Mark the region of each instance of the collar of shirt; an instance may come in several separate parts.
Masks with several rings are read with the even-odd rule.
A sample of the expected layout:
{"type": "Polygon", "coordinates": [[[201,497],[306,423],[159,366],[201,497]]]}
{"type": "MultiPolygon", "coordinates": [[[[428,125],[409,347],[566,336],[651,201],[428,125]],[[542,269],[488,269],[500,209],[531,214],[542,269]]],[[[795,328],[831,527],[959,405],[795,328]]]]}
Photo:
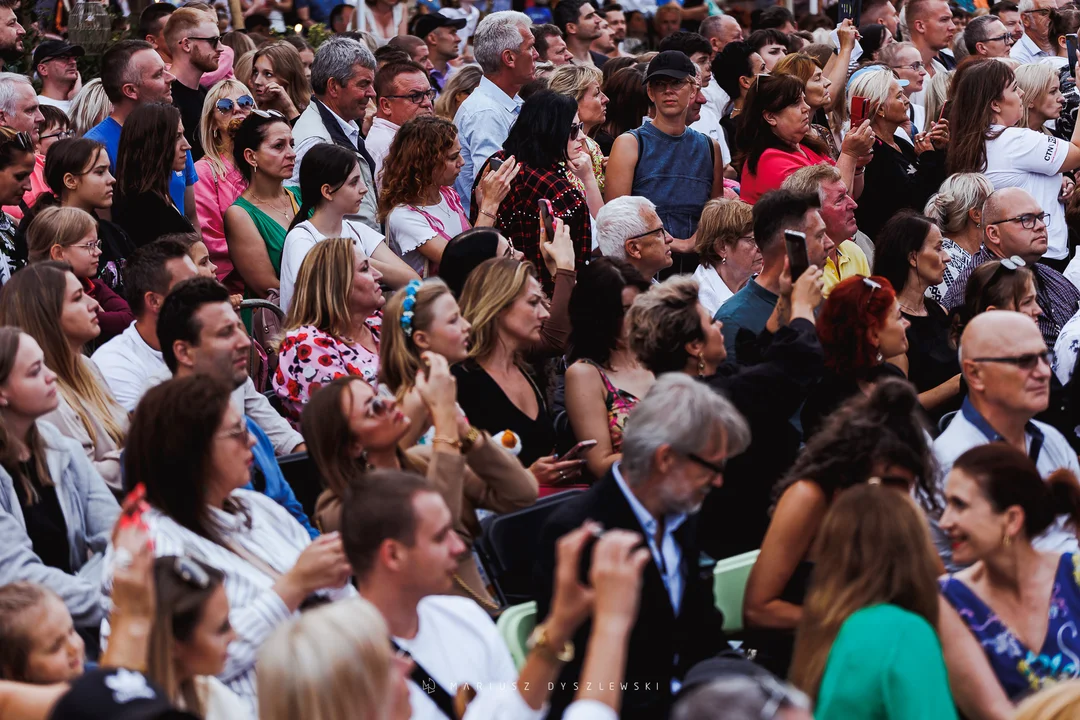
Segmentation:
{"type": "Polygon", "coordinates": [[[357,141],[360,135],[359,125],[354,121],[346,121],[335,113],[329,106],[323,103],[324,106],[338,122],[345,133],[352,140],[354,144],[358,144],[357,141]]]}
{"type": "MultiPolygon", "coordinates": [[[[1005,440],[978,411],[971,402],[969,397],[965,397],[961,409],[964,418],[984,435],[988,442],[996,442],[1005,440]]],[[[1045,438],[1043,431],[1029,420],[1025,425],[1025,433],[1028,439],[1028,454],[1033,463],[1037,463],[1045,438]]]]}
{"type": "Polygon", "coordinates": [[[524,101],[517,95],[511,97],[491,81],[485,76],[483,76],[475,92],[490,99],[494,102],[502,107],[509,113],[513,115],[517,115],[524,101]]]}
{"type": "Polygon", "coordinates": [[[395,134],[401,127],[384,118],[377,117],[373,119],[371,128],[369,131],[369,136],[377,129],[388,130],[391,134],[395,134]]]}
{"type": "MultiPolygon", "coordinates": [[[[618,486],[629,503],[634,514],[649,540],[651,546],[655,543],[658,526],[658,522],[636,497],[626,483],[621,474],[620,463],[616,462],[612,467],[612,472],[618,486]]],[[[684,513],[665,515],[665,526],[664,531],[665,535],[671,535],[684,523],[688,516],[684,513]]]]}
{"type": "Polygon", "coordinates": [[[1021,45],[1026,52],[1032,56],[1037,57],[1050,57],[1050,54],[1038,46],[1025,32],[1017,43],[1017,45],[1021,45]]]}
{"type": "Polygon", "coordinates": [[[779,300],[779,295],[773,293],[760,285],[755,277],[748,282],[744,288],[746,292],[753,294],[770,303],[774,304],[779,300]]]}

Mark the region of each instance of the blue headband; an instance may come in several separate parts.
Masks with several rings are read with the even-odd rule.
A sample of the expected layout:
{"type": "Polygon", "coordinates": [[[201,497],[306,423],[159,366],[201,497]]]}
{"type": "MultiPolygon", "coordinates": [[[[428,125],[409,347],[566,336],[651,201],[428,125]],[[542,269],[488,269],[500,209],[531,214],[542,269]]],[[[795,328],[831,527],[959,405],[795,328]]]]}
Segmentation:
{"type": "Polygon", "coordinates": [[[413,310],[416,300],[416,295],[421,285],[420,280],[411,280],[405,288],[405,296],[402,306],[403,310],[400,321],[400,324],[407,337],[411,338],[413,333],[412,320],[414,315],[413,310]]]}

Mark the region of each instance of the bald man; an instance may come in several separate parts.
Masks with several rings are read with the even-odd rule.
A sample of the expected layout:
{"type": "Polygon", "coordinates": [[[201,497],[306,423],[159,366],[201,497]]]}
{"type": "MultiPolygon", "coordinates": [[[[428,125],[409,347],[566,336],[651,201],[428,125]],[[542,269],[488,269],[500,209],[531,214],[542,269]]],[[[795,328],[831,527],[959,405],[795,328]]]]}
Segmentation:
{"type": "MultiPolygon", "coordinates": [[[[965,328],[960,347],[961,369],[969,390],[961,409],[934,443],[933,449],[944,478],[957,458],[969,449],[991,442],[1005,442],[1024,452],[1035,462],[1043,478],[1063,467],[1080,475],[1077,455],[1061,432],[1049,425],[1032,419],[1038,414],[1046,410],[1050,401],[1051,368],[1046,344],[1034,322],[1027,315],[1003,310],[991,310],[975,317],[965,328]]],[[[1075,552],[1078,548],[1076,535],[1060,520],[1035,541],[1037,549],[1061,552],[1075,552]]]]}
{"type": "Polygon", "coordinates": [[[713,49],[714,56],[722,51],[725,46],[731,42],[742,40],[743,36],[742,28],[734,17],[730,15],[721,15],[708,17],[702,22],[699,31],[701,35],[708,39],[713,49]]]}
{"type": "Polygon", "coordinates": [[[985,262],[996,259],[1018,257],[1035,272],[1036,280],[1036,299],[1044,314],[1037,321],[1047,346],[1053,347],[1060,330],[1076,311],[1080,302],[1080,290],[1059,272],[1040,261],[1047,250],[1048,242],[1046,218],[1039,204],[1031,194],[1022,188],[1010,187],[995,191],[984,203],[982,216],[984,232],[984,244],[949,288],[943,301],[945,308],[950,311],[963,303],[968,279],[972,271],[985,262]]]}

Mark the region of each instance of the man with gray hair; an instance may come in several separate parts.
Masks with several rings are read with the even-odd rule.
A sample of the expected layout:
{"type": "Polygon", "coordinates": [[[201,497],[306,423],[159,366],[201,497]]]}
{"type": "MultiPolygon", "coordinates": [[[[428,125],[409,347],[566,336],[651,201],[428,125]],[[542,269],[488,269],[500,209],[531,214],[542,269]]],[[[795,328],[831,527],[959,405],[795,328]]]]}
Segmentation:
{"type": "Polygon", "coordinates": [[[625,260],[639,271],[643,277],[655,283],[657,273],[672,265],[671,246],[673,239],[664,228],[653,203],[646,197],[626,195],[615,199],[605,205],[596,217],[597,231],[597,242],[602,254],[607,257],[625,260]]]}
{"type": "MultiPolygon", "coordinates": [[[[652,720],[666,716],[680,681],[691,666],[726,649],[722,615],[714,606],[710,584],[702,580],[698,571],[697,513],[711,489],[723,484],[725,463],[750,445],[749,426],[730,401],[684,373],[669,373],[661,375],[630,416],[623,438],[622,457],[605,476],[580,495],[564,502],[542,528],[534,578],[539,617],[545,617],[551,607],[557,540],[590,518],[608,529],[616,528],[642,533],[651,552],[653,562],[646,566],[641,591],[640,619],[630,637],[621,714],[623,720],[652,720]]],[[[559,718],[573,696],[574,684],[580,676],[592,623],[585,622],[574,638],[576,659],[567,663],[552,694],[550,718],[559,718]]]]}
{"type": "Polygon", "coordinates": [[[1040,58],[1053,57],[1055,52],[1049,37],[1050,12],[1058,7],[1056,0],[1019,0],[1018,7],[1024,32],[1020,39],[1010,49],[1010,57],[1022,64],[1038,63],[1040,58]]]}
{"type": "MultiPolygon", "coordinates": [[[[0,125],[19,132],[27,133],[36,146],[39,139],[40,125],[44,122],[36,92],[29,79],[24,75],[8,72],[0,72],[0,125]]],[[[45,156],[38,154],[35,158],[35,166],[31,176],[31,189],[23,197],[23,201],[28,207],[32,206],[37,197],[48,189],[43,176],[45,156]]],[[[22,219],[23,213],[19,206],[9,206],[2,209],[16,220],[22,219]]]]}
{"type": "Polygon", "coordinates": [[[331,38],[318,47],[311,71],[311,82],[314,95],[311,102],[298,119],[293,129],[296,157],[292,182],[298,185],[303,157],[317,143],[333,143],[357,152],[363,181],[368,190],[362,199],[358,215],[362,222],[378,231],[376,194],[374,190],[375,161],[366,148],[358,123],[364,116],[368,104],[376,95],[374,84],[376,61],[372,53],[360,42],[339,36],[331,38]]]}
{"type": "Polygon", "coordinates": [[[537,55],[534,38],[530,29],[533,21],[526,15],[512,10],[491,13],[478,25],[474,38],[474,56],[484,73],[477,88],[460,106],[454,119],[464,163],[455,185],[465,211],[469,211],[474,180],[489,157],[500,149],[517,117],[523,102],[518,93],[523,86],[532,81],[537,55]]]}
{"type": "Polygon", "coordinates": [[[1012,36],[998,17],[993,15],[978,16],[971,20],[963,30],[963,42],[969,55],[983,57],[1008,57],[1013,43],[1012,36]]]}

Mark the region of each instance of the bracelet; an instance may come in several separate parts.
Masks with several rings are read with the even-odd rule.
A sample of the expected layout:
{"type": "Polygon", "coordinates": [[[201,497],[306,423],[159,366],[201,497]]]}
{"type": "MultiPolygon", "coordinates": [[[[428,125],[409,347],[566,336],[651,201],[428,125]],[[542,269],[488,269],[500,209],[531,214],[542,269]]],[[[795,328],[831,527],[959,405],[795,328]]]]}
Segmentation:
{"type": "Polygon", "coordinates": [[[865,172],[865,166],[864,166],[857,168],[854,173],[854,175],[863,175],[865,172]]]}
{"type": "Polygon", "coordinates": [[[496,216],[482,210],[478,210],[479,214],[486,216],[493,220],[496,220],[496,216]]]}
{"type": "Polygon", "coordinates": [[[439,443],[448,445],[460,451],[463,442],[460,439],[436,435],[432,440],[432,445],[439,443]]]}
{"type": "Polygon", "coordinates": [[[462,453],[469,453],[473,448],[480,435],[480,431],[476,428],[470,425],[469,429],[465,436],[460,441],[461,445],[460,449],[462,453]]]}

